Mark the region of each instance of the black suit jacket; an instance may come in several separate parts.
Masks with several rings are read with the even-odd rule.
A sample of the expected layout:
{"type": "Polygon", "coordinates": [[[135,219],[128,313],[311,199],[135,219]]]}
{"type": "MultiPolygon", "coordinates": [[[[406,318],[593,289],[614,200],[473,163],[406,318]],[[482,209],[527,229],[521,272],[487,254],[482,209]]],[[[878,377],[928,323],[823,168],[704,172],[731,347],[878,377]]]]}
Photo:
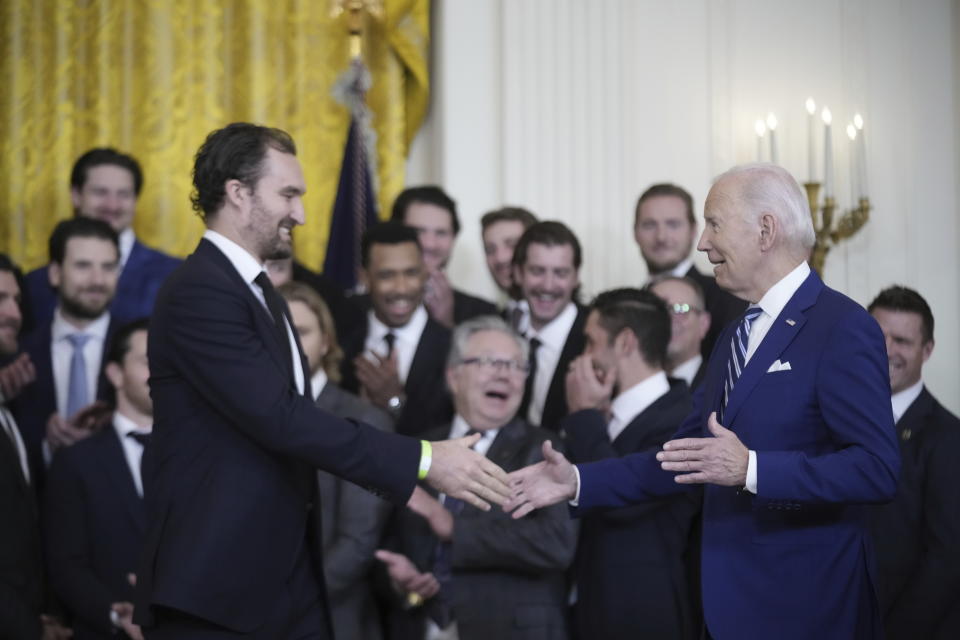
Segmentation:
{"type": "MultiPolygon", "coordinates": [[[[452,403],[446,387],[445,377],[446,359],[450,347],[451,331],[430,318],[427,322],[416,349],[404,387],[406,402],[400,413],[395,419],[395,429],[398,434],[417,436],[451,420],[453,413],[452,403]]],[[[364,351],[368,330],[368,322],[363,322],[341,342],[345,355],[341,368],[343,376],[342,383],[343,388],[354,393],[360,393],[360,384],[356,376],[353,360],[364,351]]]]}
{"type": "Polygon", "coordinates": [[[478,297],[473,296],[457,289],[453,289],[454,305],[454,322],[456,326],[466,320],[479,316],[486,315],[498,315],[497,307],[491,302],[478,297]]]}
{"type": "Polygon", "coordinates": [[[183,265],[169,277],[159,294],[148,341],[155,423],[143,463],[147,532],[138,571],[136,622],[150,626],[154,621],[152,607],[162,605],[238,632],[248,633],[260,626],[275,607],[307,544],[318,576],[324,575],[315,523],[316,468],[324,469],[358,484],[374,488],[393,500],[405,504],[415,484],[420,455],[420,443],[325,413],[295,388],[291,367],[269,314],[224,254],[205,239],[183,265]]]}
{"type": "Polygon", "coordinates": [[[960,420],[946,409],[925,388],[896,424],[900,443],[901,461],[900,483],[894,502],[873,509],[871,521],[879,568],[880,595],[888,640],[920,638],[960,638],[960,490],[960,420]]]}
{"type": "Polygon", "coordinates": [[[693,265],[685,275],[700,284],[704,293],[706,309],[711,313],[711,326],[701,345],[701,352],[706,362],[709,358],[717,339],[725,327],[738,318],[748,306],[747,302],[736,297],[720,288],[714,277],[702,273],[693,265]]]}
{"type": "Polygon", "coordinates": [[[582,353],[585,345],[584,327],[588,313],[585,307],[577,305],[577,315],[564,344],[561,354],[553,375],[543,408],[540,427],[555,432],[560,431],[560,422],[569,412],[566,397],[566,377],[570,362],[582,353]]]}
{"type": "Polygon", "coordinates": [[[41,631],[40,616],[43,604],[43,570],[37,508],[34,488],[25,481],[16,449],[4,429],[0,427],[0,594],[0,638],[40,638],[41,631]]]}
{"type": "MultiPolygon", "coordinates": [[[[11,408],[20,426],[32,468],[37,470],[36,484],[42,489],[45,476],[45,465],[42,454],[42,442],[46,434],[46,424],[51,414],[57,411],[56,391],[53,373],[52,348],[52,323],[48,321],[35,329],[21,341],[21,350],[29,354],[36,370],[36,380],[31,384],[26,386],[11,404],[11,408]]],[[[112,319],[104,341],[96,396],[96,400],[107,400],[112,392],[112,388],[103,372],[105,363],[103,359],[117,325],[112,319]]]]}
{"type": "Polygon", "coordinates": [[[108,424],[96,435],[58,452],[50,467],[44,500],[44,534],[49,576],[52,587],[73,617],[74,639],[110,639],[118,633],[109,618],[111,603],[134,601],[134,590],[126,575],[137,572],[137,561],[145,530],[145,516],[143,502],[137,491],[116,430],[108,424]]]}
{"type": "MultiPolygon", "coordinates": [[[[694,492],[677,495],[667,499],[609,511],[595,512],[582,518],[575,570],[578,592],[575,617],[581,638],[603,638],[607,640],[646,638],[699,638],[700,616],[695,593],[700,584],[690,584],[693,556],[691,552],[700,510],[701,494],[694,492]]],[[[591,462],[647,450],[656,450],[671,437],[691,409],[691,401],[686,382],[671,379],[671,389],[633,419],[611,444],[605,416],[597,410],[577,411],[562,421],[568,454],[575,463],[591,462]]]]}
{"type": "MultiPolygon", "coordinates": [[[[517,521],[497,507],[485,512],[466,504],[456,517],[451,545],[452,593],[441,592],[421,608],[406,610],[394,609],[391,616],[391,640],[422,640],[426,616],[434,613],[441,598],[451,604],[461,640],[562,640],[567,637],[565,626],[566,588],[564,572],[572,561],[576,542],[577,523],[570,518],[566,504],[558,504],[534,512],[517,521]]],[[[517,470],[542,460],[542,443],[550,438],[559,450],[560,445],[549,432],[531,427],[519,419],[515,419],[502,428],[488,450],[487,457],[506,471],[517,470]]],[[[408,509],[398,507],[390,527],[389,546],[408,557],[423,572],[433,572],[438,541],[423,518],[408,509]]],[[[450,436],[448,427],[431,432],[431,439],[445,439],[450,436]]],[[[435,490],[424,488],[435,496],[435,490]]]]}

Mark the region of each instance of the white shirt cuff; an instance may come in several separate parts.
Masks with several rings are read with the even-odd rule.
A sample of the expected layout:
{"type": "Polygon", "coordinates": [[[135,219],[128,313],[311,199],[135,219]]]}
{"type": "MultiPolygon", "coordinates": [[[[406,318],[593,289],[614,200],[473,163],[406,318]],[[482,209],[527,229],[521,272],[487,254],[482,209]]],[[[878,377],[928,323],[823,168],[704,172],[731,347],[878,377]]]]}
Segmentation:
{"type": "Polygon", "coordinates": [[[573,465],[574,470],[576,478],[576,486],[575,495],[573,499],[569,501],[570,506],[577,507],[579,502],[579,497],[581,485],[579,469],[578,469],[577,465],[573,465]]]}
{"type": "Polygon", "coordinates": [[[748,465],[745,484],[746,490],[756,495],[757,493],[757,463],[756,452],[752,450],[748,450],[748,465]]]}

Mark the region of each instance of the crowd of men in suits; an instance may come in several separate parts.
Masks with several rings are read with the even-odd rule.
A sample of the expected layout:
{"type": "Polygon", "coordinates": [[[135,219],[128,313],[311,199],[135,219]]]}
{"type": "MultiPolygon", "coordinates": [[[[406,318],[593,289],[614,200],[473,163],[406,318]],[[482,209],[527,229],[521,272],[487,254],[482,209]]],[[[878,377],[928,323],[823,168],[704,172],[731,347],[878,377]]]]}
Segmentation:
{"type": "MultiPolygon", "coordinates": [[[[398,196],[388,221],[366,230],[361,243],[361,294],[346,291],[291,258],[268,262],[265,272],[283,300],[305,360],[306,385],[317,407],[386,431],[436,441],[479,433],[474,449],[509,472],[543,461],[545,442],[577,464],[660,450],[690,413],[712,357],[729,346],[720,336],[748,307],[695,267],[691,256],[698,237],[693,199],[681,186],[657,183],[640,196],[634,214],[634,235],[651,277],[635,287],[602,292],[586,305],[579,299],[582,245],[568,226],[514,206],[491,211],[480,221],[487,267],[502,296],[498,305],[458,290],[446,271],[460,227],[455,201],[438,186],[409,187],[398,196]]],[[[0,511],[0,639],[144,637],[133,619],[139,557],[147,530],[141,464],[153,423],[147,354],[151,312],[160,287],[181,261],[139,243],[132,228],[143,177],[136,159],[111,149],[94,149],[79,157],[69,180],[75,216],[57,224],[49,241],[49,264],[25,275],[0,254],[0,511]]],[[[422,485],[405,506],[392,506],[370,492],[324,471],[316,472],[318,535],[323,552],[325,590],[336,637],[381,640],[513,638],[701,638],[704,627],[701,599],[701,518],[705,492],[697,489],[625,508],[588,511],[575,520],[561,503],[517,519],[497,508],[487,512],[422,485]]],[[[892,408],[901,457],[900,483],[894,501],[866,512],[877,556],[876,589],[888,638],[953,638],[960,634],[960,474],[960,422],[922,385],[922,366],[934,349],[933,315],[920,293],[890,286],[868,306],[886,341],[892,408]]]]}

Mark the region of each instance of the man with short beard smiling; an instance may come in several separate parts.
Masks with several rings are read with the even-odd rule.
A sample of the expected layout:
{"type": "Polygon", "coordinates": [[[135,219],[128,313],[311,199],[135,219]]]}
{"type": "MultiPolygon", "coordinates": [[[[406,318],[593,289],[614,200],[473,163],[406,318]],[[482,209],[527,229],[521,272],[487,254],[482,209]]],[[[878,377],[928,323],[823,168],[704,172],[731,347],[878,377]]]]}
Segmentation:
{"type": "Polygon", "coordinates": [[[341,340],[345,355],[343,366],[343,387],[361,395],[394,416],[396,432],[405,435],[417,435],[449,420],[452,415],[452,405],[444,384],[444,363],[450,342],[450,330],[429,316],[423,302],[427,273],[416,229],[394,222],[387,222],[368,229],[361,242],[361,279],[369,292],[369,307],[367,321],[341,340]]]}
{"type": "Polygon", "coordinates": [[[586,311],[573,300],[579,288],[579,270],[582,258],[579,241],[570,229],[559,221],[544,221],[533,225],[526,230],[516,245],[513,256],[514,278],[530,311],[518,331],[530,341],[531,369],[518,415],[532,424],[556,431],[560,421],[568,412],[564,379],[570,362],[583,351],[586,311]]]}
{"type": "Polygon", "coordinates": [[[14,410],[36,468],[42,469],[41,459],[48,461],[54,450],[90,436],[93,431],[78,423],[78,412],[103,396],[110,386],[102,376],[101,361],[110,334],[111,318],[109,308],[116,292],[119,252],[116,232],[106,222],[77,216],[59,223],[50,238],[49,282],[57,293],[57,306],[51,320],[37,326],[23,341],[23,350],[28,353],[37,370],[37,379],[16,401],[14,410]]]}

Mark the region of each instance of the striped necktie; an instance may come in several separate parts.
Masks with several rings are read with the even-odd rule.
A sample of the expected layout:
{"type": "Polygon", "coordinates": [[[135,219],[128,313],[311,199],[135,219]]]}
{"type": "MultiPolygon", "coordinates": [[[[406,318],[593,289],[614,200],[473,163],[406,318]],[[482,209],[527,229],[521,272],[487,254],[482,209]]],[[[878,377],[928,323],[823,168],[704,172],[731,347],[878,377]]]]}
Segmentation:
{"type": "Polygon", "coordinates": [[[735,332],[731,339],[730,348],[731,352],[727,364],[727,373],[724,388],[723,400],[719,412],[718,421],[723,422],[723,413],[728,403],[731,393],[745,366],[750,331],[752,323],[757,319],[762,312],[761,308],[757,306],[750,306],[738,324],[735,332]]]}

